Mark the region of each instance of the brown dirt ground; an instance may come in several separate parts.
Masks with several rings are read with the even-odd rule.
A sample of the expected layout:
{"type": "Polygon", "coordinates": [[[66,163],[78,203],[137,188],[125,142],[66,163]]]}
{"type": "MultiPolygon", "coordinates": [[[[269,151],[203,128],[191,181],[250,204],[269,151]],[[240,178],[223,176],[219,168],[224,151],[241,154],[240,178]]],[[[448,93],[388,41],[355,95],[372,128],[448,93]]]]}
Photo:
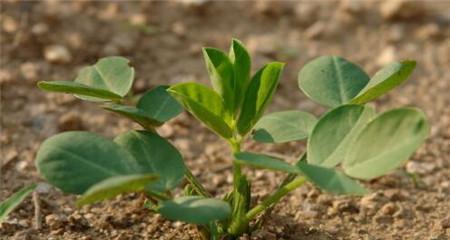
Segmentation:
{"type": "MultiPolygon", "coordinates": [[[[356,62],[372,74],[382,65],[394,60],[410,58],[418,61],[418,67],[409,82],[376,101],[375,105],[381,110],[403,106],[417,106],[426,111],[432,126],[431,136],[403,168],[419,176],[416,183],[401,170],[364,184],[374,192],[363,198],[335,196],[321,192],[309,185],[299,188],[278,204],[261,229],[245,239],[450,239],[450,13],[450,1],[411,2],[396,6],[399,1],[285,2],[217,2],[185,0],[180,2],[111,2],[67,1],[29,2],[1,1],[1,64],[0,75],[1,97],[1,170],[0,201],[23,185],[34,182],[42,182],[34,165],[34,157],[39,144],[46,138],[60,131],[82,129],[96,132],[111,137],[137,125],[69,96],[44,93],[35,88],[38,80],[73,79],[80,67],[108,55],[122,55],[130,58],[137,72],[135,90],[139,92],[158,84],[169,84],[187,80],[208,81],[200,50],[203,45],[226,49],[232,36],[239,38],[248,46],[254,59],[254,67],[273,60],[283,61],[288,64],[270,110],[299,109],[319,114],[325,110],[310,101],[296,88],[296,73],[305,62],[320,55],[337,54],[356,62]]],[[[29,197],[0,227],[0,239],[197,239],[195,229],[190,225],[169,222],[141,207],[142,199],[135,194],[80,209],[74,209],[74,197],[64,195],[53,187],[40,184],[39,197],[41,204],[42,228],[34,231],[34,207],[29,197]]],[[[186,113],[160,129],[183,153],[187,163],[211,192],[221,195],[229,189],[231,164],[227,146],[186,113]]],[[[283,174],[261,171],[247,170],[253,181],[255,202],[269,193],[282,180],[283,174]]],[[[304,144],[261,145],[249,141],[245,149],[270,152],[295,157],[304,150],[304,144]]]]}

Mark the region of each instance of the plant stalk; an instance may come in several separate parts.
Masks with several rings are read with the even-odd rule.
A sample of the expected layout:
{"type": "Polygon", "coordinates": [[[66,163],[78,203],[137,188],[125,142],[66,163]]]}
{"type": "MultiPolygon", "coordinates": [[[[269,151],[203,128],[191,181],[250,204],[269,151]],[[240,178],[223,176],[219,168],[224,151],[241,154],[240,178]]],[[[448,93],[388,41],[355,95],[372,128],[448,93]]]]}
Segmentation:
{"type": "Polygon", "coordinates": [[[186,168],[185,176],[187,180],[192,187],[197,193],[198,194],[204,197],[212,197],[212,196],[203,186],[193,174],[190,170],[189,168],[186,168]]]}
{"type": "MultiPolygon", "coordinates": [[[[245,213],[249,210],[250,200],[250,185],[245,175],[242,174],[241,165],[237,161],[233,161],[233,181],[232,204],[232,218],[227,230],[230,235],[234,237],[239,236],[248,231],[249,227],[249,222],[245,220],[245,213]]],[[[240,152],[240,147],[241,141],[234,139],[230,141],[231,148],[232,146],[233,155],[240,152]]]]}
{"type": "Polygon", "coordinates": [[[275,192],[249,211],[246,215],[247,221],[249,221],[255,218],[259,214],[271,206],[279,201],[279,200],[290,192],[294,190],[305,183],[306,181],[305,177],[297,177],[297,178],[281,187],[275,192]]]}

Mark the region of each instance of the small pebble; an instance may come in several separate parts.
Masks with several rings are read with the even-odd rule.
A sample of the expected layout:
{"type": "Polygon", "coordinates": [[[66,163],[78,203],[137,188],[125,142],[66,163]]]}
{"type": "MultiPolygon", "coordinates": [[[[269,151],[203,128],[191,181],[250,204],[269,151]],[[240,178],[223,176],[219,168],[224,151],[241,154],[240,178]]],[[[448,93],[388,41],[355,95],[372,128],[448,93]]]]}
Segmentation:
{"type": "Polygon", "coordinates": [[[379,8],[381,16],[386,20],[401,19],[414,19],[423,16],[425,13],[425,5],[422,1],[400,0],[391,0],[387,1],[382,1],[379,8]]]}
{"type": "Polygon", "coordinates": [[[46,60],[52,63],[67,63],[71,61],[72,59],[71,53],[69,51],[65,46],[59,45],[52,45],[45,47],[44,54],[46,60]]]}
{"type": "Polygon", "coordinates": [[[423,162],[412,161],[408,161],[408,162],[406,165],[406,172],[414,174],[414,173],[421,174],[426,174],[430,173],[435,169],[435,165],[431,163],[423,162]]]}
{"type": "Polygon", "coordinates": [[[19,25],[15,19],[9,16],[2,16],[2,27],[5,32],[9,33],[13,33],[17,31],[19,27],[19,25]]]}
{"type": "Polygon", "coordinates": [[[36,64],[29,62],[27,62],[20,65],[20,71],[23,77],[27,80],[36,80],[38,77],[38,67],[36,64]]]}
{"type": "Polygon", "coordinates": [[[448,217],[446,218],[442,220],[441,220],[440,224],[443,229],[449,229],[450,227],[450,217],[448,217]]]}
{"type": "Polygon", "coordinates": [[[296,5],[294,9],[295,16],[298,23],[301,25],[307,26],[313,23],[315,19],[317,19],[318,14],[320,9],[319,5],[311,1],[306,1],[308,2],[301,2],[296,5]]]}
{"type": "Polygon", "coordinates": [[[326,23],[322,21],[319,21],[315,23],[308,28],[307,28],[305,32],[305,36],[310,39],[316,39],[322,37],[326,29],[326,23]]]}
{"type": "Polygon", "coordinates": [[[33,25],[31,31],[33,34],[38,36],[46,34],[49,30],[49,28],[47,24],[43,23],[38,23],[33,25]]]}
{"type": "Polygon", "coordinates": [[[430,23],[423,26],[422,26],[416,30],[415,35],[418,38],[422,40],[428,40],[430,39],[439,37],[441,33],[441,29],[439,27],[436,23],[430,23]]]}
{"type": "Polygon", "coordinates": [[[376,63],[381,67],[393,62],[394,61],[395,61],[397,57],[396,52],[397,51],[394,46],[388,46],[384,48],[379,55],[376,60],[376,63]]]}

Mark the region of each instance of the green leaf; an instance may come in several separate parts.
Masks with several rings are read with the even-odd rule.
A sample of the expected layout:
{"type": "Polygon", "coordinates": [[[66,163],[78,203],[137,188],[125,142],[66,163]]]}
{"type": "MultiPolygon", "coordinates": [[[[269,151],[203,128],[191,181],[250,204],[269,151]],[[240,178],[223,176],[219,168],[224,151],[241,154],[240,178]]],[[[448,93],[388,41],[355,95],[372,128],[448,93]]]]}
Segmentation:
{"type": "Polygon", "coordinates": [[[225,108],[231,113],[233,112],[236,107],[235,94],[236,91],[235,86],[236,86],[234,76],[233,66],[230,61],[227,55],[221,51],[217,49],[213,48],[204,48],[203,53],[207,69],[214,89],[223,99],[225,104],[225,108]]]}
{"type": "Polygon", "coordinates": [[[36,184],[32,184],[32,185],[21,188],[20,190],[12,195],[11,196],[0,203],[0,223],[1,223],[5,220],[9,213],[11,213],[31,192],[35,189],[37,185],[36,184]]]}
{"type": "Polygon", "coordinates": [[[125,58],[121,57],[108,57],[100,59],[95,65],[82,68],[79,73],[75,81],[42,81],[38,82],[38,87],[46,91],[61,92],[73,94],[78,97],[84,100],[95,101],[107,101],[111,100],[116,101],[121,99],[130,91],[134,77],[134,69],[128,66],[129,61],[125,58]]]}
{"type": "Polygon", "coordinates": [[[317,120],[313,115],[306,112],[298,111],[285,111],[281,112],[277,112],[266,115],[261,118],[255,125],[254,130],[253,139],[259,142],[270,143],[280,143],[301,140],[307,138],[315,124],[316,124],[317,120]]]}
{"type": "Polygon", "coordinates": [[[130,119],[140,124],[143,128],[160,126],[164,123],[152,118],[148,113],[141,109],[132,106],[110,103],[111,104],[106,104],[102,106],[104,109],[109,111],[114,112],[130,119]]]}
{"type": "Polygon", "coordinates": [[[304,66],[299,73],[298,78],[298,83],[300,88],[304,93],[306,95],[314,101],[322,105],[329,107],[335,107],[350,102],[366,85],[369,80],[369,76],[359,67],[343,58],[335,56],[322,56],[311,61],[304,66]]]}
{"type": "Polygon", "coordinates": [[[327,167],[333,167],[344,160],[346,154],[349,150],[354,149],[354,140],[369,121],[374,117],[375,113],[371,107],[358,105],[343,105],[330,111],[320,118],[312,131],[308,140],[307,149],[307,159],[308,163],[327,167]]]}
{"type": "Polygon", "coordinates": [[[339,194],[356,194],[361,195],[367,193],[367,190],[358,183],[341,173],[329,168],[308,164],[303,161],[300,161],[294,166],[276,158],[265,155],[246,152],[242,152],[234,155],[237,161],[243,164],[249,165],[254,167],[268,169],[281,171],[289,173],[303,175],[316,186],[326,191],[339,194]]]}
{"type": "Polygon", "coordinates": [[[91,87],[84,84],[79,83],[71,81],[41,81],[37,83],[39,88],[46,91],[59,92],[74,94],[87,96],[96,98],[100,99],[111,100],[120,100],[122,97],[119,95],[110,91],[104,89],[96,88],[91,87]]]}
{"type": "Polygon", "coordinates": [[[183,179],[185,171],[185,167],[183,159],[177,149],[166,140],[158,135],[158,134],[146,131],[134,131],[134,130],[122,134],[116,137],[114,141],[132,154],[140,166],[140,170],[139,173],[151,173],[159,176],[159,180],[151,185],[151,189],[158,192],[163,192],[175,188],[183,179]]]}
{"type": "Polygon", "coordinates": [[[275,62],[266,65],[255,74],[250,82],[245,94],[243,104],[237,125],[238,130],[241,135],[244,135],[248,133],[263,114],[275,91],[278,84],[280,75],[284,65],[283,63],[275,62]]]}
{"type": "Polygon", "coordinates": [[[89,132],[74,131],[61,133],[51,137],[42,143],[36,157],[37,167],[42,177],[55,186],[67,193],[82,194],[93,185],[105,179],[115,176],[139,173],[139,166],[133,156],[120,146],[112,141],[108,139],[89,132]]]}
{"type": "Polygon", "coordinates": [[[361,91],[351,102],[358,104],[363,104],[377,98],[392,89],[404,82],[411,74],[415,68],[417,62],[413,61],[403,61],[401,62],[395,62],[390,64],[383,68],[374,75],[369,82],[361,91]]]}
{"type": "Polygon", "coordinates": [[[116,176],[109,178],[105,179],[89,188],[77,201],[77,206],[80,207],[87,204],[91,204],[100,201],[113,198],[118,195],[125,193],[139,192],[144,191],[146,185],[156,181],[158,177],[154,175],[146,175],[137,174],[131,175],[116,176]]]}
{"type": "Polygon", "coordinates": [[[183,110],[181,105],[167,92],[168,86],[157,86],[143,95],[139,100],[137,104],[137,108],[142,110],[147,113],[147,115],[156,120],[160,122],[165,122],[171,119],[180,114],[183,110]]]}
{"type": "Polygon", "coordinates": [[[166,90],[167,86],[159,86],[149,91],[140,98],[138,102],[137,107],[122,105],[121,104],[109,103],[102,106],[106,110],[114,112],[126,117],[138,123],[145,128],[161,126],[165,122],[178,115],[182,110],[181,106],[172,96],[168,94],[166,90]]]}
{"type": "Polygon", "coordinates": [[[346,174],[352,177],[363,179],[372,179],[383,175],[399,166],[411,156],[424,141],[428,134],[429,128],[425,115],[420,110],[409,108],[400,108],[385,112],[378,116],[367,125],[357,137],[352,147],[353,150],[348,152],[343,165],[346,174]]]}
{"type": "MultiPolygon", "coordinates": [[[[130,67],[128,59],[121,57],[107,57],[99,59],[94,65],[85,67],[81,69],[75,81],[75,82],[83,84],[93,88],[107,90],[123,97],[128,93],[132,86],[134,78],[134,68],[130,67]]],[[[103,101],[104,99],[86,96],[80,94],[76,96],[84,100],[95,101],[103,101]]]]}
{"type": "Polygon", "coordinates": [[[325,191],[337,194],[346,194],[363,195],[369,192],[361,185],[357,182],[349,178],[343,174],[335,170],[319,166],[308,164],[302,161],[297,163],[298,168],[305,177],[315,185],[321,189],[325,191]]]}
{"type": "Polygon", "coordinates": [[[222,98],[217,93],[205,86],[194,82],[182,83],[174,85],[168,89],[168,92],[174,96],[186,109],[209,128],[227,140],[232,137],[232,131],[229,125],[231,121],[231,117],[225,110],[222,98]]]}
{"type": "Polygon", "coordinates": [[[245,95],[245,91],[247,88],[250,78],[251,63],[251,59],[249,54],[244,45],[237,39],[233,39],[230,49],[229,57],[231,62],[233,66],[234,73],[235,85],[234,92],[235,90],[235,96],[236,108],[240,107],[243,101],[245,95]]]}
{"type": "Polygon", "coordinates": [[[234,155],[235,157],[235,161],[247,165],[258,168],[268,169],[286,172],[289,173],[299,173],[299,171],[296,167],[281,160],[273,157],[261,154],[254,153],[248,152],[241,152],[234,155]]]}
{"type": "Polygon", "coordinates": [[[162,202],[159,209],[159,213],[164,217],[170,220],[176,220],[194,224],[199,224],[204,225],[209,223],[213,221],[222,220],[228,219],[231,214],[231,210],[229,205],[224,201],[216,199],[210,198],[205,198],[197,196],[188,196],[186,197],[180,197],[173,200],[166,201],[162,202]]]}

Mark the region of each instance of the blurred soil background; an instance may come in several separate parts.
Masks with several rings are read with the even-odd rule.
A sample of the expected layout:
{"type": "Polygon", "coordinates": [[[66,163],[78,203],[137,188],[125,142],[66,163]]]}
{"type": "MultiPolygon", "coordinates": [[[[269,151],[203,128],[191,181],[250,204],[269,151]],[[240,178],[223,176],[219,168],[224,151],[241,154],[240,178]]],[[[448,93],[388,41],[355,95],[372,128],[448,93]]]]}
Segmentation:
{"type": "MultiPolygon", "coordinates": [[[[42,227],[35,230],[34,205],[29,197],[0,227],[0,239],[198,239],[195,227],[177,222],[169,222],[141,207],[143,199],[136,195],[126,195],[113,200],[80,209],[74,207],[75,196],[66,196],[40,179],[34,164],[36,151],[43,140],[59,132],[71,130],[88,130],[110,137],[137,126],[127,120],[102,110],[93,104],[80,101],[69,95],[44,93],[37,89],[36,82],[40,80],[69,80],[74,78],[81,67],[93,63],[102,56],[119,55],[129,58],[136,71],[134,91],[140,93],[158,84],[171,84],[191,80],[208,83],[207,74],[201,54],[201,47],[209,46],[227,49],[233,36],[245,43],[253,56],[253,71],[268,61],[282,61],[288,63],[269,111],[295,109],[321,114],[325,110],[310,101],[298,90],[296,78],[298,71],[308,60],[321,55],[340,55],[359,64],[371,75],[382,66],[395,60],[414,59],[419,63],[410,81],[375,102],[378,111],[403,106],[417,106],[425,111],[432,125],[431,136],[403,168],[387,176],[364,184],[374,191],[365,197],[342,197],[323,193],[309,185],[300,188],[279,203],[260,230],[241,239],[421,239],[434,240],[450,239],[450,0],[425,1],[388,0],[384,1],[209,1],[205,0],[159,1],[16,1],[1,0],[0,24],[1,152],[0,201],[28,183],[41,182],[38,189],[42,227]],[[416,174],[415,180],[407,174],[416,174]]],[[[231,162],[227,145],[202,126],[186,112],[163,127],[158,131],[169,139],[182,151],[186,162],[211,192],[220,195],[229,190],[231,183],[231,162]]],[[[247,170],[253,181],[253,194],[255,202],[268,194],[283,179],[283,174],[257,170],[247,170]]],[[[249,141],[243,148],[291,156],[292,162],[305,149],[302,142],[277,145],[262,145],[249,141]]]]}

